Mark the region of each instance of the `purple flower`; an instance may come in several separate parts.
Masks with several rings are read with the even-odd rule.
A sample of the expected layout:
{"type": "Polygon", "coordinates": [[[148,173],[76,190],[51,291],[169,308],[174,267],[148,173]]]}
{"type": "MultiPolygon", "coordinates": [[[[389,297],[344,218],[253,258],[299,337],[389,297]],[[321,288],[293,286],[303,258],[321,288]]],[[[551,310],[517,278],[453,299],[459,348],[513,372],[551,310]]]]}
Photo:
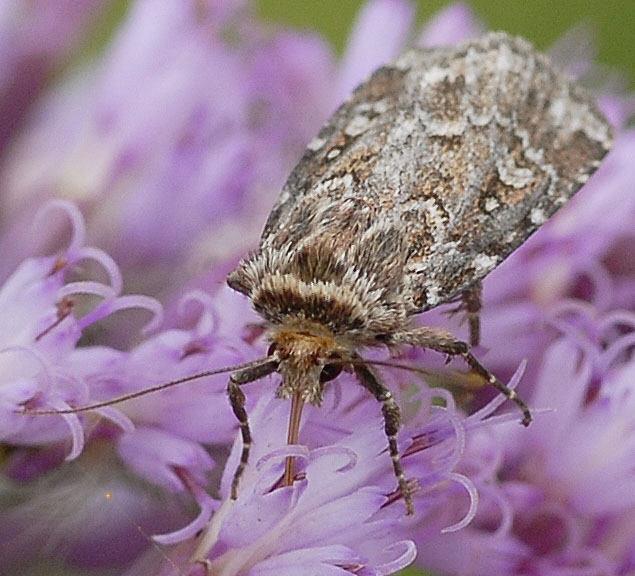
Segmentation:
{"type": "Polygon", "coordinates": [[[523,560],[524,569],[536,573],[551,573],[555,570],[572,569],[584,573],[628,574],[635,568],[633,519],[635,515],[635,477],[633,473],[635,424],[633,376],[635,372],[632,350],[635,317],[632,313],[610,314],[597,318],[592,310],[573,310],[567,321],[577,334],[557,341],[548,350],[536,382],[533,404],[551,407],[555,412],[542,416],[526,438],[507,442],[508,457],[500,472],[504,490],[509,483],[509,497],[515,510],[514,537],[528,548],[523,560]],[[581,328],[584,324],[592,332],[588,335],[581,328]],[[626,325],[627,333],[617,336],[626,325]]]}
{"type": "MultiPolygon", "coordinates": [[[[254,245],[267,213],[293,163],[327,116],[370,71],[399,54],[411,36],[419,46],[453,43],[484,29],[464,4],[451,5],[413,35],[414,6],[402,0],[373,0],[364,5],[339,66],[319,37],[264,27],[243,1],[136,0],[105,50],[43,95],[3,153],[0,287],[1,437],[6,450],[2,470],[8,496],[0,508],[0,560],[6,570],[38,570],[54,561],[63,573],[203,574],[266,576],[296,574],[365,576],[393,574],[412,562],[437,574],[629,574],[635,570],[635,546],[632,421],[635,266],[632,249],[635,134],[620,127],[633,109],[631,99],[605,91],[600,103],[617,128],[616,147],[590,182],[569,205],[492,274],[485,283],[480,359],[530,401],[537,420],[528,431],[518,426],[519,415],[490,391],[477,389],[459,361],[446,368],[435,354],[404,351],[401,361],[428,368],[428,380],[450,386],[468,384],[466,393],[429,389],[417,373],[377,366],[404,411],[399,441],[406,475],[417,482],[414,518],[406,517],[387,451],[380,406],[345,373],[328,386],[322,408],[305,407],[299,445],[286,444],[289,402],[275,398],[276,376],[243,387],[254,441],[236,502],[229,495],[242,447],[238,425],[226,397],[227,374],[215,374],[90,411],[44,416],[28,412],[83,406],[138,392],[199,373],[248,362],[267,354],[260,321],[244,298],[221,285],[236,259],[254,245]],[[296,459],[296,482],[283,487],[280,477],[287,457],[296,459]],[[168,309],[159,332],[160,305],[148,296],[122,296],[124,292],[160,295],[168,309]],[[36,232],[28,226],[38,212],[36,232]]],[[[565,41],[558,50],[569,69],[592,77],[593,66],[586,54],[568,55],[565,41]]],[[[461,334],[462,328],[437,309],[420,320],[461,334]]],[[[75,16],[70,14],[64,28],[82,31],[75,16]]]]}
{"type": "Polygon", "coordinates": [[[19,128],[26,114],[46,85],[55,69],[75,46],[83,33],[89,20],[105,2],[101,0],[87,0],[80,2],[73,0],[54,0],[50,1],[17,0],[3,3],[0,13],[0,53],[2,57],[0,65],[0,151],[19,128]]]}
{"type": "MultiPolygon", "coordinates": [[[[72,414],[63,419],[30,417],[20,414],[20,408],[35,409],[63,409],[86,401],[90,396],[100,373],[110,370],[120,360],[116,351],[96,348],[76,348],[82,331],[116,311],[132,307],[147,308],[155,314],[161,314],[160,305],[145,296],[120,296],[121,279],[114,263],[106,254],[97,249],[83,246],[84,230],[81,216],[75,207],[57,200],[47,205],[35,221],[51,216],[52,209],[61,210],[70,219],[73,226],[73,236],[67,249],[58,256],[26,260],[5,283],[0,291],[0,301],[5,310],[1,352],[3,356],[5,383],[2,387],[3,422],[2,439],[14,445],[48,444],[70,436],[73,444],[68,457],[72,459],[81,453],[83,442],[79,417],[72,414]],[[67,281],[67,275],[80,264],[91,261],[101,266],[108,276],[109,284],[88,280],[67,281]],[[100,301],[90,309],[76,314],[77,307],[82,309],[81,296],[95,297],[100,301]]],[[[107,410],[102,415],[115,418],[113,411],[107,410]]],[[[117,419],[125,428],[127,421],[117,419]]]]}
{"type": "MultiPolygon", "coordinates": [[[[385,443],[378,406],[360,403],[358,391],[349,385],[338,409],[345,408],[345,416],[334,427],[332,409],[307,411],[303,434],[312,441],[322,438],[322,445],[286,446],[285,441],[288,404],[266,395],[249,414],[258,435],[252,455],[254,465],[247,469],[241,484],[241,496],[237,502],[229,499],[229,488],[242,446],[237,441],[227,462],[220,488],[221,501],[211,507],[205,495],[200,503],[207,518],[198,517],[188,529],[156,538],[164,544],[194,537],[203,525],[203,532],[190,556],[195,559],[207,559],[211,573],[277,575],[304,573],[327,574],[344,574],[353,570],[361,574],[389,574],[409,564],[414,558],[415,550],[412,542],[395,540],[393,533],[404,516],[401,502],[390,503],[386,495],[391,491],[390,462],[383,449],[385,443]],[[277,486],[288,455],[296,456],[300,479],[288,488],[277,486]]],[[[166,566],[167,573],[172,573],[173,567],[166,566]]],[[[142,573],[134,569],[129,574],[142,573]]]]}

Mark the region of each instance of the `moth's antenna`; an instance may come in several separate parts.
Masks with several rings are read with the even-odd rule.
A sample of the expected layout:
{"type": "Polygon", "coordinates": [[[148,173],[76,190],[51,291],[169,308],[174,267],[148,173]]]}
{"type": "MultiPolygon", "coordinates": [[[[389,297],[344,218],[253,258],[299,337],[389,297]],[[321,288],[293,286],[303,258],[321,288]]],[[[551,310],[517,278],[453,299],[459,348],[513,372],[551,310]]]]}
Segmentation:
{"type": "Polygon", "coordinates": [[[202,372],[189,376],[170,381],[111,399],[75,408],[42,410],[33,410],[25,409],[19,412],[26,415],[43,415],[70,414],[92,410],[116,404],[179,385],[191,381],[206,377],[239,370],[245,369],[262,362],[267,357],[240,364],[202,372]]]}

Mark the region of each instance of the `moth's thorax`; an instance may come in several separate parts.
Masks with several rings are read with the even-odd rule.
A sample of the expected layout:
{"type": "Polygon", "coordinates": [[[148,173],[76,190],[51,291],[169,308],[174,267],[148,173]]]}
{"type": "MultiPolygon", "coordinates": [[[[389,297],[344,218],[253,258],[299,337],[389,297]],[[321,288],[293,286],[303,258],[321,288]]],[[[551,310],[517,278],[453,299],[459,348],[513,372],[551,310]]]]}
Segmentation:
{"type": "Polygon", "coordinates": [[[249,296],[256,311],[274,326],[292,326],[297,323],[308,322],[339,338],[347,338],[361,346],[377,344],[376,337],[402,327],[407,323],[406,308],[400,300],[399,295],[374,275],[370,275],[349,262],[347,267],[336,261],[331,264],[324,264],[333,254],[319,254],[321,267],[307,265],[304,259],[294,259],[297,255],[291,250],[274,250],[263,249],[241,262],[228,278],[228,282],[231,287],[249,296]]]}
{"type": "Polygon", "coordinates": [[[288,398],[298,392],[303,401],[316,405],[320,404],[322,400],[323,384],[323,373],[325,366],[334,361],[341,362],[338,366],[338,371],[346,360],[352,358],[352,350],[345,340],[338,338],[321,325],[308,321],[290,321],[279,327],[272,329],[270,336],[273,354],[279,359],[279,371],[282,377],[277,393],[277,397],[288,398]]]}

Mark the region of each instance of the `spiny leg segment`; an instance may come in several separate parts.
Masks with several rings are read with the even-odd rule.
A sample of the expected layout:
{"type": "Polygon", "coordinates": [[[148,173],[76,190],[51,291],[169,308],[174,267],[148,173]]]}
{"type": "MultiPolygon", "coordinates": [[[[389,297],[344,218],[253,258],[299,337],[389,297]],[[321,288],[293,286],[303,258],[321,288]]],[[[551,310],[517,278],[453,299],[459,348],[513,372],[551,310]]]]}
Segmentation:
{"type": "Polygon", "coordinates": [[[264,377],[276,371],[278,367],[278,360],[271,358],[264,358],[243,369],[232,373],[230,376],[227,387],[227,392],[233,412],[239,422],[242,439],[242,449],[240,461],[234,473],[231,486],[231,499],[236,500],[238,496],[238,487],[248,461],[252,440],[250,428],[247,413],[245,409],[245,395],[240,387],[244,385],[264,377]]]}
{"type": "Polygon", "coordinates": [[[456,315],[462,315],[461,323],[467,321],[469,332],[469,342],[472,347],[477,346],[480,342],[480,311],[482,306],[481,302],[482,286],[481,282],[477,281],[464,291],[460,295],[455,301],[459,303],[456,306],[448,310],[447,314],[452,317],[456,315]]]}
{"type": "Polygon", "coordinates": [[[429,349],[452,356],[462,356],[470,368],[510,400],[516,403],[523,413],[522,425],[527,426],[532,422],[532,415],[527,405],[518,395],[515,391],[501,382],[478,361],[471,352],[469,344],[456,338],[450,333],[437,328],[421,327],[416,329],[390,334],[390,344],[406,344],[429,349]]]}
{"type": "Polygon", "coordinates": [[[465,291],[462,295],[462,303],[461,307],[465,312],[469,328],[470,339],[469,341],[471,346],[477,346],[480,341],[480,321],[481,299],[482,288],[480,280],[474,284],[471,288],[465,291]]]}
{"type": "Polygon", "coordinates": [[[401,415],[400,410],[390,390],[382,384],[368,366],[361,364],[354,364],[354,371],[360,382],[382,405],[382,412],[384,419],[384,427],[389,446],[389,451],[395,475],[397,477],[399,489],[404,499],[408,515],[414,514],[414,506],[412,498],[414,493],[413,485],[406,479],[403,469],[397,442],[397,436],[401,423],[401,415]]]}

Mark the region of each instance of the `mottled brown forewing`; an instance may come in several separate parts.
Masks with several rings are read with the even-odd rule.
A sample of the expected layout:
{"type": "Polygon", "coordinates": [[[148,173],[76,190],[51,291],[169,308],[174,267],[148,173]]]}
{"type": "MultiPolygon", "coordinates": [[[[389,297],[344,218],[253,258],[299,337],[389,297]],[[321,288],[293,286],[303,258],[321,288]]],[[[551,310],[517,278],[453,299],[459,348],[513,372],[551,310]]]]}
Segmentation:
{"type": "Polygon", "coordinates": [[[260,251],[276,251],[293,245],[293,252],[324,249],[332,262],[343,261],[363,268],[367,276],[393,274],[390,291],[397,291],[408,315],[453,299],[492,270],[539,227],[581,187],[612,145],[609,128],[590,96],[523,40],[496,33],[455,47],[408,51],[392,65],[382,68],[354,92],[312,142],[288,180],[268,220],[260,244],[260,251]],[[382,271],[382,264],[399,252],[399,265],[382,271]],[[375,249],[373,256],[367,256],[369,242],[375,249]]]}

